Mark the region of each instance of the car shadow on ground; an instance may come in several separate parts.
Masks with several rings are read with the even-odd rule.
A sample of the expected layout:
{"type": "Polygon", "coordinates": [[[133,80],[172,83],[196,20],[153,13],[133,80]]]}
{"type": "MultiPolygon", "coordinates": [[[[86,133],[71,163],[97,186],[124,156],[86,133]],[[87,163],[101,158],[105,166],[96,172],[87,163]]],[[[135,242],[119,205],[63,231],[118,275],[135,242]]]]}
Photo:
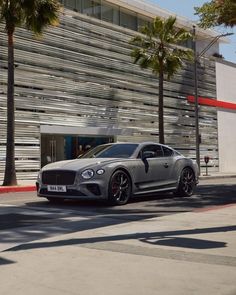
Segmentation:
{"type": "MultiPolygon", "coordinates": [[[[141,213],[145,211],[149,207],[166,207],[168,210],[172,207],[182,207],[175,211],[178,212],[183,212],[198,208],[209,206],[223,205],[227,204],[236,203],[236,183],[234,184],[222,184],[202,185],[197,187],[194,195],[190,197],[176,197],[171,193],[160,193],[145,195],[135,196],[130,199],[129,203],[123,206],[112,206],[108,204],[104,201],[88,200],[67,200],[60,202],[50,203],[46,201],[42,204],[49,207],[56,208],[70,207],[71,209],[82,208],[88,207],[89,209],[104,210],[120,212],[124,212],[128,211],[132,206],[132,212],[136,203],[137,204],[145,205],[136,210],[136,213],[140,212],[141,213]]],[[[26,206],[37,206],[40,204],[36,201],[34,202],[28,202],[26,206]]]]}
{"type": "MultiPolygon", "coordinates": [[[[213,206],[232,204],[236,203],[236,185],[203,185],[198,187],[195,195],[189,198],[176,198],[169,194],[142,197],[133,199],[132,202],[124,206],[118,206],[110,207],[103,203],[90,201],[86,202],[72,201],[52,205],[46,201],[32,202],[27,203],[25,207],[30,207],[37,212],[37,206],[41,208],[45,208],[45,215],[37,218],[37,225],[34,218],[32,224],[28,218],[26,221],[22,213],[22,227],[15,228],[13,223],[11,228],[6,222],[6,227],[0,235],[1,243],[15,242],[21,245],[8,249],[8,251],[25,250],[30,249],[50,247],[58,247],[66,245],[76,245],[127,240],[132,239],[136,239],[144,243],[161,246],[201,249],[217,248],[227,246],[224,242],[184,237],[179,237],[179,235],[202,234],[217,232],[236,231],[236,226],[229,226],[187,230],[180,230],[161,232],[145,232],[120,235],[103,236],[88,238],[80,238],[43,242],[36,241],[53,236],[96,229],[138,221],[147,220],[154,217],[158,218],[165,215],[195,210],[199,208],[205,208],[213,206]],[[52,210],[54,216],[50,216],[51,212],[52,210]]],[[[17,216],[19,222],[21,222],[21,217],[17,216]]]]}

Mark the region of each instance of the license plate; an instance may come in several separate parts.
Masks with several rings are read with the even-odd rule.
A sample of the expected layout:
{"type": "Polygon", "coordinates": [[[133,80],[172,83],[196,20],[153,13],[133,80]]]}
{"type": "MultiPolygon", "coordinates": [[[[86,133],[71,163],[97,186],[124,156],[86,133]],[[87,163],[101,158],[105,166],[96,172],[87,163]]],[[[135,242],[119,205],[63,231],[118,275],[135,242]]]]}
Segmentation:
{"type": "Polygon", "coordinates": [[[53,185],[49,185],[51,186],[47,186],[47,190],[50,192],[66,192],[67,190],[66,191],[66,186],[61,186],[53,185]]]}

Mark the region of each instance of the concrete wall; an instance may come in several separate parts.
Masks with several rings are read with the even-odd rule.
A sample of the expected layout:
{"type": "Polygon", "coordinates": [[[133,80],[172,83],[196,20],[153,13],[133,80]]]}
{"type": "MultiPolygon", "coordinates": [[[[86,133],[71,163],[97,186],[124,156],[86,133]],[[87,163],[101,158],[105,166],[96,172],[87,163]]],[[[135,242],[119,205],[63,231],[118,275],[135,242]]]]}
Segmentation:
{"type": "MultiPolygon", "coordinates": [[[[236,147],[236,110],[219,109],[217,113],[218,113],[218,132],[219,154],[219,172],[236,172],[236,159],[235,155],[236,147]]],[[[217,62],[216,65],[217,92],[217,99],[221,101],[236,103],[236,64],[228,63],[221,63],[217,62]]]]}

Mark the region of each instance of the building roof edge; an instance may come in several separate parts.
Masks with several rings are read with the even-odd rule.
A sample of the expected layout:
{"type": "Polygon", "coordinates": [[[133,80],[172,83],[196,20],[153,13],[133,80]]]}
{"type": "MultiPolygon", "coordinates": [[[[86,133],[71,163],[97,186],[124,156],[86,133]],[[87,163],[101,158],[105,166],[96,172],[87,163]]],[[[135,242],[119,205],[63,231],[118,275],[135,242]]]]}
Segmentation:
{"type": "MultiPolygon", "coordinates": [[[[105,0],[107,1],[133,11],[149,17],[162,16],[160,17],[166,18],[170,16],[176,16],[178,25],[187,29],[191,29],[195,25],[197,29],[196,32],[197,36],[208,38],[206,37],[211,37],[213,38],[219,35],[219,34],[220,33],[215,30],[211,29],[203,29],[198,26],[197,23],[185,17],[176,14],[166,9],[161,8],[160,6],[147,0],[146,1],[136,0],[105,0]]],[[[228,38],[222,36],[219,40],[220,43],[230,43],[228,38]]]]}

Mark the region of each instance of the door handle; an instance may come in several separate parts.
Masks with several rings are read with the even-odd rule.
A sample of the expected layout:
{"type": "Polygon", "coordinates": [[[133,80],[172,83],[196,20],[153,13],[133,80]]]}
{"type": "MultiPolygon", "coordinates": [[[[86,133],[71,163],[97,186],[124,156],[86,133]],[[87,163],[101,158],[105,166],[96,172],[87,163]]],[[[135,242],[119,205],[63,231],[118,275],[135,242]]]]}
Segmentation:
{"type": "Polygon", "coordinates": [[[166,168],[168,168],[169,165],[167,164],[169,163],[165,163],[164,166],[166,168]]]}

